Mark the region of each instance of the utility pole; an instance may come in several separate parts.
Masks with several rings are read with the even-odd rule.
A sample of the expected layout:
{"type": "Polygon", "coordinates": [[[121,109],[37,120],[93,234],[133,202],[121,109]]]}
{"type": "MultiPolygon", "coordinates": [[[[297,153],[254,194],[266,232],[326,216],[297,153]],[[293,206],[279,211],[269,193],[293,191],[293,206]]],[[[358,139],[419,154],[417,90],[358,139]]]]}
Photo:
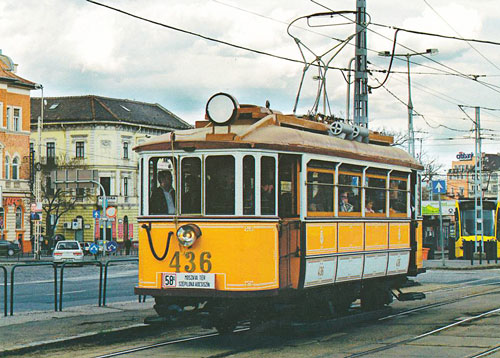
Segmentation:
{"type": "MultiPolygon", "coordinates": [[[[43,124],[44,108],[44,101],[43,86],[40,84],[38,88],[41,90],[41,101],[40,116],[38,117],[37,126],[38,143],[37,144],[37,162],[35,166],[35,201],[38,211],[38,206],[42,205],[41,188],[41,159],[42,158],[41,153],[42,145],[41,140],[41,133],[43,124]]],[[[41,235],[42,221],[40,217],[40,220],[34,221],[34,227],[35,231],[34,244],[35,245],[34,252],[34,256],[35,260],[39,260],[41,257],[41,235]]]]}
{"type": "Polygon", "coordinates": [[[481,140],[480,117],[480,111],[479,107],[475,107],[475,157],[474,180],[474,189],[475,211],[474,219],[475,229],[475,251],[479,251],[479,263],[482,264],[482,255],[484,247],[483,224],[483,216],[482,193],[482,155],[481,140]],[[478,235],[480,235],[481,241],[479,248],[478,247],[478,235]]]}
{"type": "Polygon", "coordinates": [[[356,6],[357,10],[356,19],[356,38],[355,61],[355,79],[354,88],[355,92],[354,97],[354,121],[356,125],[362,126],[368,128],[368,85],[367,62],[366,24],[366,0],[356,0],[356,6]]]}
{"type": "Polygon", "coordinates": [[[436,49],[428,49],[424,52],[420,52],[401,54],[392,54],[388,51],[383,51],[378,53],[379,56],[390,57],[406,57],[408,77],[408,105],[407,103],[408,111],[408,151],[411,156],[415,158],[415,140],[413,122],[413,106],[411,96],[411,87],[410,64],[410,57],[418,55],[424,55],[426,54],[431,55],[436,53],[439,51],[436,49]]]}

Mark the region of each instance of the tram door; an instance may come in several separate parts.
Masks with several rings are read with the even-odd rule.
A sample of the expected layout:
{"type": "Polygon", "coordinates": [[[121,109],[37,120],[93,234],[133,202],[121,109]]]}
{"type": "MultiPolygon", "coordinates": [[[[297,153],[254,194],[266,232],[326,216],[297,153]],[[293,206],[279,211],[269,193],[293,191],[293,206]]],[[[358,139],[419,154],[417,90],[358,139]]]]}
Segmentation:
{"type": "Polygon", "coordinates": [[[292,155],[280,155],[278,165],[278,213],[280,217],[280,234],[279,238],[280,262],[280,288],[288,288],[297,287],[300,259],[298,254],[300,245],[300,236],[301,224],[299,216],[299,185],[300,157],[292,155]]]}
{"type": "Polygon", "coordinates": [[[410,177],[410,198],[410,214],[411,218],[410,227],[410,246],[411,248],[409,266],[409,274],[417,274],[417,251],[422,249],[418,246],[418,242],[422,242],[422,220],[420,217],[420,209],[421,201],[420,194],[421,190],[420,185],[420,176],[413,170],[410,177]]]}

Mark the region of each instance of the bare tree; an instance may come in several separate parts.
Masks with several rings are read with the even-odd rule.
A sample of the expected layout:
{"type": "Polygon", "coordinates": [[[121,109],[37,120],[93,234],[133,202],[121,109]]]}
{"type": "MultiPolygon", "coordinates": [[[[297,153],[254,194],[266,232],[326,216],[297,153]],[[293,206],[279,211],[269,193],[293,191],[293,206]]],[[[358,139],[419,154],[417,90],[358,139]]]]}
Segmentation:
{"type": "Polygon", "coordinates": [[[64,186],[57,186],[52,183],[51,174],[52,172],[63,169],[85,169],[85,166],[80,164],[78,160],[67,161],[63,156],[51,160],[48,158],[47,163],[42,165],[41,169],[42,173],[42,177],[41,190],[42,194],[43,210],[45,217],[45,235],[49,238],[53,237],[59,219],[66,213],[74,209],[78,203],[81,203],[91,196],[89,189],[79,188],[68,188],[64,186]]]}

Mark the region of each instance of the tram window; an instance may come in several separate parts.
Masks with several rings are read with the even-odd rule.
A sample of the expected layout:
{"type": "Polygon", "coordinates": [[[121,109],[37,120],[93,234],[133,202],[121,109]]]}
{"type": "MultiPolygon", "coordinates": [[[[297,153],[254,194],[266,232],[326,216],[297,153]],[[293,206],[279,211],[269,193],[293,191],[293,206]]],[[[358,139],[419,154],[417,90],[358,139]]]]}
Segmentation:
{"type": "Polygon", "coordinates": [[[399,214],[407,214],[407,180],[400,178],[390,178],[390,196],[389,207],[390,215],[399,214]]]}
{"type": "Polygon", "coordinates": [[[333,215],[333,196],[334,172],[319,171],[318,169],[309,169],[307,175],[307,193],[308,213],[328,215],[333,215]]]}
{"type": "Polygon", "coordinates": [[[338,185],[339,195],[339,211],[341,215],[348,213],[355,213],[360,214],[361,210],[361,194],[360,190],[361,176],[356,174],[356,175],[344,173],[339,173],[338,179],[339,181],[338,185]]]}
{"type": "Polygon", "coordinates": [[[243,158],[243,215],[255,215],[255,160],[253,156],[248,155],[243,158]]]}
{"type": "Polygon", "coordinates": [[[183,158],[181,164],[181,212],[184,214],[201,214],[201,159],[196,157],[192,158],[183,158]]]}
{"type": "Polygon", "coordinates": [[[271,157],[262,157],[261,160],[261,215],[275,215],[275,201],[276,195],[275,184],[276,180],[275,169],[275,159],[271,157]]]}
{"type": "Polygon", "coordinates": [[[176,182],[174,179],[174,171],[176,164],[176,160],[169,157],[157,157],[149,159],[149,163],[149,214],[164,214],[171,215],[176,213],[176,193],[175,189],[176,182]]]}
{"type": "Polygon", "coordinates": [[[206,185],[206,199],[205,206],[206,214],[224,215],[234,215],[235,211],[235,160],[233,156],[210,156],[206,158],[206,173],[205,177],[206,185]]]}
{"type": "Polygon", "coordinates": [[[386,213],[386,177],[377,177],[367,176],[365,179],[365,213],[369,214],[386,213]]]}
{"type": "Polygon", "coordinates": [[[297,183],[299,159],[298,157],[287,155],[280,155],[278,162],[278,198],[279,196],[278,205],[278,213],[281,218],[290,217],[297,217],[299,212],[298,203],[298,196],[297,191],[298,187],[297,183]]]}

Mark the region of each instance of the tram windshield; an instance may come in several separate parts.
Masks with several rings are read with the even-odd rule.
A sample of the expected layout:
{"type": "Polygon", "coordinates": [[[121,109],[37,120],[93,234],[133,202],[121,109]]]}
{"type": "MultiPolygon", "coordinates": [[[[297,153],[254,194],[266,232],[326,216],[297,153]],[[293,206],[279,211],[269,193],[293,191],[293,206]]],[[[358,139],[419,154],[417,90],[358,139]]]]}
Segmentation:
{"type": "MultiPolygon", "coordinates": [[[[467,209],[461,211],[461,236],[472,236],[476,235],[476,231],[474,227],[474,210],[467,209]]],[[[494,228],[495,220],[494,222],[495,215],[495,210],[483,210],[483,223],[484,221],[483,230],[483,236],[494,236],[495,232],[494,233],[495,227],[494,228]]]]}

